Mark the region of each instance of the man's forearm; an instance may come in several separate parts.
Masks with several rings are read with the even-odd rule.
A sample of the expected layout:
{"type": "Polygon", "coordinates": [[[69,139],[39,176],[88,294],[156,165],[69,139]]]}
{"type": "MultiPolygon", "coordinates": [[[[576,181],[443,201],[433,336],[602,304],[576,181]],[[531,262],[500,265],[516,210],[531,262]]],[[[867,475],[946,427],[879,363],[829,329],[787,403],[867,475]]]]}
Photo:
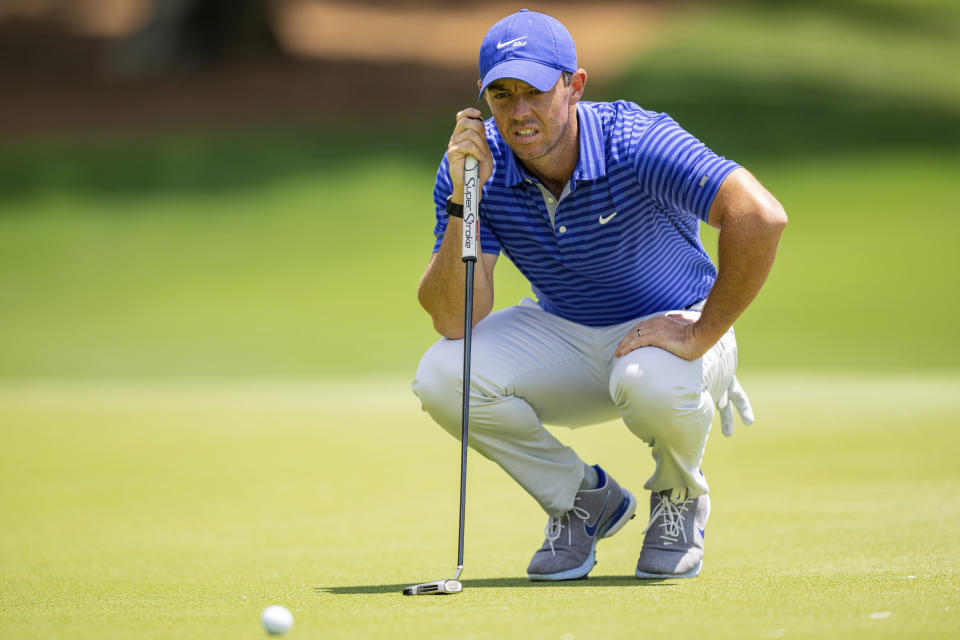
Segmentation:
{"type": "MultiPolygon", "coordinates": [[[[462,220],[451,216],[439,251],[434,254],[420,282],[418,296],[420,303],[431,316],[436,330],[445,337],[452,339],[462,338],[464,331],[465,266],[462,260],[461,236],[462,232],[462,220]]],[[[478,261],[474,271],[474,290],[473,321],[474,325],[491,312],[493,305],[493,291],[491,258],[478,251],[478,261]]]]}
{"type": "Polygon", "coordinates": [[[786,216],[777,202],[769,207],[738,215],[727,215],[720,231],[718,253],[718,273],[716,281],[706,300],[702,314],[694,329],[697,341],[708,349],[720,339],[755,298],[765,282],[773,265],[782,232],[786,224],[786,216]]]}

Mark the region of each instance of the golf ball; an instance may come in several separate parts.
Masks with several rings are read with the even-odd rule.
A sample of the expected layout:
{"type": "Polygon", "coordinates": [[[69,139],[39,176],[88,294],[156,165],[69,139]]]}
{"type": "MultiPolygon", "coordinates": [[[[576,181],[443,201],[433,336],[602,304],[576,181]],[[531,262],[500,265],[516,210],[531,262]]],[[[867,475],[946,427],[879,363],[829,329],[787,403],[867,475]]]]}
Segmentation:
{"type": "Polygon", "coordinates": [[[293,625],[293,617],[289,610],[282,606],[278,605],[273,605],[268,607],[262,612],[261,619],[263,625],[266,631],[270,634],[278,635],[288,632],[293,625]]]}

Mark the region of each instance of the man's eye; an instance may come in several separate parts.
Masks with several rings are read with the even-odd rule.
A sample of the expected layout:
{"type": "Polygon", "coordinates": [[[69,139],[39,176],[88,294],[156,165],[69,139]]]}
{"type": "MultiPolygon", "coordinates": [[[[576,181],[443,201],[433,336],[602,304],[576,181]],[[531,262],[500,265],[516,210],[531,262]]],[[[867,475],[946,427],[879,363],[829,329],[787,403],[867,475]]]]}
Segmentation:
{"type": "Polygon", "coordinates": [[[498,92],[494,94],[494,98],[499,99],[506,99],[508,96],[508,94],[504,92],[498,92]]]}

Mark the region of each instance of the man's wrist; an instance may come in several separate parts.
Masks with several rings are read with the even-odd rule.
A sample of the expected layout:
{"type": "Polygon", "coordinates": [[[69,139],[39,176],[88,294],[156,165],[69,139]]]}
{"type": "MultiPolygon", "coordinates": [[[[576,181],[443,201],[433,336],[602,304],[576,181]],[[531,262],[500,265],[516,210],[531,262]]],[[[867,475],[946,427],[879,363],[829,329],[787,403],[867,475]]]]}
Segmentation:
{"type": "Polygon", "coordinates": [[[453,197],[452,195],[448,197],[446,203],[446,211],[449,216],[460,218],[463,218],[464,211],[464,207],[462,203],[457,203],[453,202],[453,197]]]}
{"type": "Polygon", "coordinates": [[[702,315],[691,325],[690,329],[695,343],[703,354],[710,350],[723,336],[729,328],[722,328],[722,326],[717,326],[708,319],[705,321],[702,315]]]}

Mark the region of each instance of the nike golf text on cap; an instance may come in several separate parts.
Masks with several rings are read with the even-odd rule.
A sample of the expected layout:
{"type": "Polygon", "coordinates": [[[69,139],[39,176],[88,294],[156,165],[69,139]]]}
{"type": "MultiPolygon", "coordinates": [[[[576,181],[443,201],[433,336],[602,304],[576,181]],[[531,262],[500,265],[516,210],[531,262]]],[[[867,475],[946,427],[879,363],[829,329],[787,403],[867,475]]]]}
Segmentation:
{"type": "Polygon", "coordinates": [[[524,9],[497,22],[487,33],[482,43],[479,56],[479,68],[481,80],[480,100],[489,83],[505,78],[513,78],[523,81],[541,91],[549,91],[556,83],[562,71],[574,73],[578,70],[575,43],[564,25],[551,16],[524,9]]]}

